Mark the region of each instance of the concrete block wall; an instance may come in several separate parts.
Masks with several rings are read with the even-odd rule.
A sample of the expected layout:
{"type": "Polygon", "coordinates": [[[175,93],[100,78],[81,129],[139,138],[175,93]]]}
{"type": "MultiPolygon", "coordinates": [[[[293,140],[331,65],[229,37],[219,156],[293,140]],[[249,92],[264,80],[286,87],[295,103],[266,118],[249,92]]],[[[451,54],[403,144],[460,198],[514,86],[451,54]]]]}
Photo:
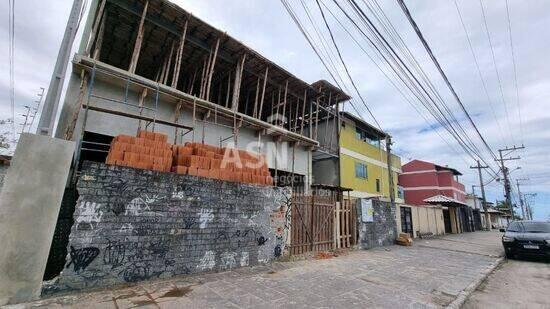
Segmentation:
{"type": "Polygon", "coordinates": [[[229,182],[190,176],[113,166],[97,163],[85,162],[78,186],[79,197],[74,214],[74,224],[70,234],[66,266],[56,281],[45,288],[45,293],[67,290],[79,290],[203,272],[220,271],[266,263],[280,257],[285,251],[286,223],[283,219],[290,200],[290,189],[229,182]]]}
{"type": "Polygon", "coordinates": [[[359,249],[369,249],[377,247],[386,246],[395,244],[395,241],[398,235],[397,234],[396,209],[390,205],[391,203],[381,201],[373,200],[373,222],[362,222],[361,217],[362,216],[360,203],[356,204],[359,229],[359,249]]]}

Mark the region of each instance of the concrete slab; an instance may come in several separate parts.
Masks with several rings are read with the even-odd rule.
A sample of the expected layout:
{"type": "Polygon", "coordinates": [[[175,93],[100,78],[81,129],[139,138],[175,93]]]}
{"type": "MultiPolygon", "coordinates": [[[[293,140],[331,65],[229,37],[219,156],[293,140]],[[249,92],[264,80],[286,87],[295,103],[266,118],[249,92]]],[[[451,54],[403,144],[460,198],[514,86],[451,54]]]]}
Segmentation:
{"type": "Polygon", "coordinates": [[[75,146],[74,142],[70,142],[31,134],[22,134],[4,182],[0,196],[0,243],[3,247],[0,251],[0,305],[23,302],[36,299],[40,296],[42,279],[44,272],[61,202],[69,171],[75,146]]]}

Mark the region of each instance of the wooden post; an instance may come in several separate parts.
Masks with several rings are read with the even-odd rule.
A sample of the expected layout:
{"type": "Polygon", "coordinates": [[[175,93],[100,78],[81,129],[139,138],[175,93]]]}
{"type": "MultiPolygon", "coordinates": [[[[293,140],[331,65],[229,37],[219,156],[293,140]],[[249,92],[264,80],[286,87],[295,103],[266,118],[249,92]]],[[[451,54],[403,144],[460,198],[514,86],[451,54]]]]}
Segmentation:
{"type": "Polygon", "coordinates": [[[106,3],[106,0],[102,0],[99,10],[90,35],[85,53],[85,55],[89,55],[91,54],[91,50],[94,43],[95,39],[98,34],[98,30],[101,24],[103,26],[105,18],[104,17],[104,11],[106,3]]]}
{"type": "Polygon", "coordinates": [[[144,32],[144,24],[147,13],[149,2],[148,0],[145,3],[145,5],[140,22],[137,36],[132,56],[130,64],[128,71],[132,74],[134,74],[136,70],[137,64],[137,63],[139,59],[144,32]]]}
{"type": "Polygon", "coordinates": [[[266,70],[265,72],[263,85],[262,94],[260,102],[260,106],[259,111],[257,118],[261,120],[265,95],[267,79],[268,77],[269,68],[270,67],[266,66],[266,70]]]}
{"type": "MultiPolygon", "coordinates": [[[[260,86],[260,82],[261,80],[259,76],[257,80],[257,85],[255,94],[255,98],[253,112],[252,116],[255,118],[257,118],[258,105],[260,86]]],[[[245,108],[245,112],[246,114],[246,110],[245,108]]]]}
{"type": "Polygon", "coordinates": [[[226,97],[225,107],[228,108],[229,106],[229,100],[231,89],[231,72],[229,72],[227,88],[227,92],[226,97]]]}
{"type": "Polygon", "coordinates": [[[317,97],[316,104],[316,109],[315,124],[315,128],[314,139],[317,140],[318,138],[318,129],[319,111],[319,100],[317,97]]]}
{"type": "Polygon", "coordinates": [[[209,101],[210,99],[210,93],[212,78],[216,61],[219,47],[220,41],[219,37],[217,40],[215,49],[213,57],[211,62],[209,75],[208,78],[206,93],[206,100],[209,101]]]}
{"type": "Polygon", "coordinates": [[[101,25],[99,31],[98,38],[96,43],[94,52],[93,57],[93,59],[98,60],[100,56],[102,46],[103,42],[104,33],[105,29],[105,18],[103,18],[101,22],[101,25]]]}
{"type": "Polygon", "coordinates": [[[237,65],[236,69],[234,85],[232,104],[232,109],[235,113],[236,112],[238,111],[238,107],[240,92],[241,83],[243,70],[244,68],[244,63],[246,59],[246,54],[243,54],[240,61],[237,65]]]}
{"type": "MultiPolygon", "coordinates": [[[[175,111],[175,117],[174,122],[177,123],[179,119],[181,112],[182,106],[183,108],[183,104],[182,100],[180,100],[177,105],[175,111]]],[[[174,140],[174,144],[177,144],[177,141],[178,127],[175,127],[174,140]]]]}
{"type": "Polygon", "coordinates": [[[165,74],[161,82],[161,83],[166,85],[167,84],[170,73],[171,66],[173,57],[173,53],[175,48],[175,42],[173,42],[172,45],[168,60],[166,68],[165,74]]]}
{"type": "Polygon", "coordinates": [[[172,80],[172,85],[170,85],[174,88],[177,88],[181,68],[181,64],[183,55],[183,51],[185,43],[186,36],[188,24],[188,20],[187,19],[184,25],[183,33],[181,39],[180,44],[176,58],[174,72],[172,80]]]}
{"type": "MultiPolygon", "coordinates": [[[[286,118],[286,105],[287,101],[288,87],[288,80],[286,80],[285,90],[284,94],[283,105],[283,111],[282,116],[286,118]]],[[[280,126],[284,128],[284,121],[280,126]]]]}
{"type": "Polygon", "coordinates": [[[279,115],[279,111],[281,103],[281,86],[279,86],[278,92],[278,96],[276,112],[277,117],[276,122],[277,120],[277,124],[282,123],[282,119],[278,119],[279,115]]]}
{"type": "Polygon", "coordinates": [[[307,88],[304,92],[304,101],[302,111],[302,118],[300,131],[300,135],[303,135],[304,126],[305,118],[306,105],[307,99],[307,88]]]}
{"type": "Polygon", "coordinates": [[[192,95],[193,95],[194,85],[196,81],[197,70],[196,68],[192,79],[193,80],[191,80],[188,93],[192,95]]]}

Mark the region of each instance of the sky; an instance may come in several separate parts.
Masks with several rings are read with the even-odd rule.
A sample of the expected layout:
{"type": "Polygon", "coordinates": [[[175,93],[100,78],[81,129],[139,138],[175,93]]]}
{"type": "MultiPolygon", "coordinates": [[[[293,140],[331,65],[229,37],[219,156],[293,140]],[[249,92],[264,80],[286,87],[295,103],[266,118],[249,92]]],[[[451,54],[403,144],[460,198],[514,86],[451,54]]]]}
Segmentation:
{"type": "MultiPolygon", "coordinates": [[[[487,89],[486,95],[453,0],[407,1],[408,7],[469,113],[493,150],[509,146],[524,144],[527,149],[514,152],[522,160],[506,162],[509,169],[522,168],[512,172],[513,179],[531,178],[521,186],[522,193],[536,193],[537,197],[531,199],[537,219],[550,218],[550,168],[548,164],[550,145],[550,72],[548,28],[550,24],[550,0],[508,0],[517,74],[518,96],[516,92],[505,0],[483,0],[490,37],[494,50],[494,62],[484,25],[479,0],[457,0],[487,89]],[[494,63],[502,81],[499,85],[494,63]]],[[[406,162],[412,159],[420,159],[455,168],[464,174],[460,179],[469,193],[479,182],[476,170],[470,169],[475,163],[461,151],[456,142],[429,115],[427,123],[388,81],[380,71],[349,39],[333,20],[328,20],[360,92],[384,130],[393,136],[395,152],[406,162]]],[[[194,15],[231,35],[307,82],[331,78],[280,2],[276,0],[172,0],[194,15]]],[[[17,0],[16,5],[15,44],[15,110],[17,131],[21,131],[26,105],[33,105],[42,86],[47,89],[72,2],[61,0],[17,0]]],[[[400,8],[395,0],[378,0],[381,7],[459,119],[474,139],[474,133],[445,86],[400,8]]],[[[10,119],[8,43],[8,2],[2,1],[0,10],[0,119],[10,119]]],[[[487,186],[487,197],[491,201],[503,199],[502,183],[494,181],[487,186]]],[[[372,118],[365,112],[360,115],[372,123],[372,118]]],[[[299,6],[299,0],[288,0],[295,7],[299,6]]],[[[310,1],[310,8],[315,9],[314,1],[310,1]]]]}

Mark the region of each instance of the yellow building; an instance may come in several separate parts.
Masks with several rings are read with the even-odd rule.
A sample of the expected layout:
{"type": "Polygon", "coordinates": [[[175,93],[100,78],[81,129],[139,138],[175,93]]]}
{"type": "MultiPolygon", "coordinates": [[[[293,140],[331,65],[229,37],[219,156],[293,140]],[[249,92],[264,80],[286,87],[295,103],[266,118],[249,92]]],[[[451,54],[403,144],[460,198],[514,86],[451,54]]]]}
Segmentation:
{"type": "MultiPolygon", "coordinates": [[[[340,113],[341,123],[339,142],[340,151],[340,186],[352,189],[351,196],[359,198],[376,197],[389,198],[389,189],[387,155],[386,151],[382,148],[381,142],[386,139],[387,134],[383,132],[351,114],[346,112],[340,113]]],[[[403,202],[397,187],[398,175],[401,171],[401,161],[399,157],[392,154],[391,159],[392,176],[394,187],[394,195],[396,198],[396,202],[403,202]]]]}

